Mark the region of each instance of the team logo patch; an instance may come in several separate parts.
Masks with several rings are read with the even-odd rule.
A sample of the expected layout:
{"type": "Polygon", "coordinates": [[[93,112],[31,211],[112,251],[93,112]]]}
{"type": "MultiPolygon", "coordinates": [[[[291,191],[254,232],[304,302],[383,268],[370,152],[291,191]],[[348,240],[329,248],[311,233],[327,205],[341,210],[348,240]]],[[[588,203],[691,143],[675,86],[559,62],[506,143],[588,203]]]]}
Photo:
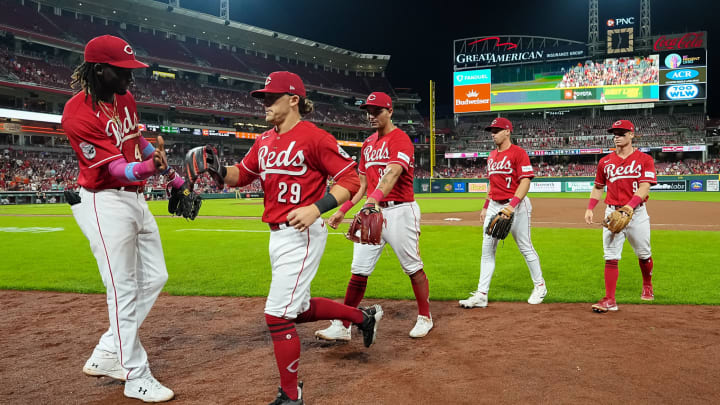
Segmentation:
{"type": "Polygon", "coordinates": [[[340,155],[347,159],[350,159],[350,157],[348,153],[338,144],[338,151],[340,155]]]}
{"type": "Polygon", "coordinates": [[[269,75],[266,79],[265,84],[266,87],[269,83],[270,84],[271,81],[271,77],[269,75]]]}
{"type": "Polygon", "coordinates": [[[130,55],[133,55],[134,52],[130,45],[126,45],[124,48],[124,52],[130,55]]]}
{"type": "Polygon", "coordinates": [[[89,144],[85,142],[81,142],[79,145],[82,151],[84,157],[88,159],[89,160],[93,160],[96,155],[96,151],[93,145],[89,144]]]}
{"type": "Polygon", "coordinates": [[[376,99],[376,95],[374,94],[372,94],[368,96],[367,101],[372,101],[376,99]]]}
{"type": "Polygon", "coordinates": [[[530,165],[526,166],[522,166],[521,169],[524,172],[531,172],[532,170],[532,166],[530,165]]]}
{"type": "Polygon", "coordinates": [[[645,177],[655,178],[653,177],[655,177],[655,173],[651,171],[647,171],[644,173],[645,177]]]}

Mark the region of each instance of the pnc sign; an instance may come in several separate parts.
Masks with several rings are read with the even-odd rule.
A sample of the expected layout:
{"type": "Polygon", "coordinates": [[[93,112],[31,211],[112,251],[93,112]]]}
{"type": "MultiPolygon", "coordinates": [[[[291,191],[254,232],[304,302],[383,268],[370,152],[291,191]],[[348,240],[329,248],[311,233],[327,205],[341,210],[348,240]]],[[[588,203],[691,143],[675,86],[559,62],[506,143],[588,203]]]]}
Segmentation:
{"type": "Polygon", "coordinates": [[[705,36],[706,32],[702,31],[675,35],[663,35],[655,38],[654,45],[654,50],[659,51],[678,50],[696,48],[705,48],[705,36]]]}

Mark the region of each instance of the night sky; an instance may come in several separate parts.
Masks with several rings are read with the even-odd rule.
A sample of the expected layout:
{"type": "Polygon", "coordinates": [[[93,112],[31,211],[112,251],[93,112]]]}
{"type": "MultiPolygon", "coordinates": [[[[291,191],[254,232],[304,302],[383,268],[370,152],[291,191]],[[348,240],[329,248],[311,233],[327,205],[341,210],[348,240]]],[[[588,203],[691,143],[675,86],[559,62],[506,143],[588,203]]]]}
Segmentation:
{"type": "MultiPolygon", "coordinates": [[[[337,46],[357,52],[387,54],[391,55],[387,73],[392,85],[397,88],[412,88],[425,100],[428,96],[428,82],[431,78],[437,82],[438,115],[450,115],[452,106],[452,45],[454,39],[492,35],[534,35],[587,41],[588,0],[556,0],[541,2],[534,0],[493,1],[445,1],[375,0],[367,1],[333,0],[230,0],[230,16],[232,20],[337,46]]],[[[712,46],[720,42],[720,0],[653,0],[651,4],[651,29],[653,35],[688,32],[699,30],[708,30],[708,77],[714,66],[720,66],[720,48],[712,46]]],[[[599,0],[600,38],[604,36],[603,18],[610,10],[618,9],[617,17],[634,9],[639,21],[639,0],[599,0]]],[[[180,6],[217,15],[219,11],[219,0],[180,0],[180,6]]],[[[713,95],[720,90],[720,77],[709,78],[709,93],[708,113],[714,117],[720,117],[720,101],[713,101],[713,95]]],[[[428,115],[427,102],[419,106],[421,114],[428,115]]]]}

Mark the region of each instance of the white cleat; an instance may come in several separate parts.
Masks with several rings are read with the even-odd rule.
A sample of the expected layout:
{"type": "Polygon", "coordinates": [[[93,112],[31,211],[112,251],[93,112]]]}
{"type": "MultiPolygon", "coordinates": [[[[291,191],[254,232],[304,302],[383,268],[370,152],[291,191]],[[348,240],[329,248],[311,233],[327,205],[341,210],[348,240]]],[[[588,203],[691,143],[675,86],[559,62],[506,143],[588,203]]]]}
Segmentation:
{"type": "Polygon", "coordinates": [[[468,299],[458,301],[461,307],[467,308],[471,308],[478,307],[483,308],[487,307],[488,303],[487,293],[483,293],[478,291],[474,291],[468,299]]]}
{"type": "Polygon", "coordinates": [[[330,341],[344,341],[346,342],[351,340],[351,327],[344,327],[343,323],[339,320],[331,320],[331,326],[325,329],[319,330],[315,332],[315,338],[330,341]]]}
{"type": "Polygon", "coordinates": [[[86,362],[83,368],[83,373],[89,376],[100,377],[106,376],[117,380],[124,381],[126,380],[127,371],[121,365],[115,353],[105,352],[106,351],[95,350],[91,356],[86,362]]]}
{"type": "Polygon", "coordinates": [[[423,315],[418,315],[416,324],[415,324],[414,328],[410,331],[409,336],[413,338],[420,338],[426,336],[433,327],[433,322],[431,317],[421,316],[423,315]]]}
{"type": "Polygon", "coordinates": [[[131,398],[139,399],[145,402],[163,402],[171,400],[174,396],[174,392],[161,384],[151,375],[150,375],[136,379],[129,380],[125,383],[124,394],[125,396],[131,398]]]}
{"type": "Polygon", "coordinates": [[[530,304],[534,305],[542,303],[544,299],[547,294],[547,289],[545,284],[541,284],[543,285],[535,286],[527,302],[530,304]]]}

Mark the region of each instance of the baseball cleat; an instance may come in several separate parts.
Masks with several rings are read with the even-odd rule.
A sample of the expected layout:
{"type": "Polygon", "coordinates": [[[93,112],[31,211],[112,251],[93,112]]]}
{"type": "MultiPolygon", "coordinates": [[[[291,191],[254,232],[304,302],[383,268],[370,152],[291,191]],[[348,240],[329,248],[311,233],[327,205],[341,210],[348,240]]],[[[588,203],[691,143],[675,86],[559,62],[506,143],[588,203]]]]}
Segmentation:
{"type": "Polygon", "coordinates": [[[641,299],[643,300],[650,301],[654,300],[653,286],[651,285],[643,285],[643,287],[641,295],[641,299]]]}
{"type": "Polygon", "coordinates": [[[83,373],[89,376],[98,377],[106,376],[117,380],[124,381],[126,380],[127,371],[121,365],[116,354],[99,350],[95,350],[91,356],[86,362],[83,368],[83,373]]]}
{"type": "Polygon", "coordinates": [[[605,313],[609,311],[618,311],[618,307],[614,298],[605,297],[597,303],[592,305],[592,310],[597,313],[605,313]]]}
{"type": "Polygon", "coordinates": [[[477,291],[471,293],[471,296],[467,299],[458,301],[460,306],[466,308],[471,308],[478,307],[483,308],[487,307],[488,303],[487,293],[484,293],[477,291]]]}
{"type": "Polygon", "coordinates": [[[527,302],[530,304],[534,305],[542,303],[544,299],[547,294],[547,289],[545,284],[540,284],[542,285],[535,286],[527,302]]]}
{"type": "Polygon", "coordinates": [[[424,316],[422,315],[418,315],[416,324],[415,324],[414,328],[410,331],[409,336],[413,338],[420,338],[426,336],[433,327],[433,322],[431,317],[424,316]]]}
{"type": "Polygon", "coordinates": [[[378,323],[382,318],[384,313],[380,305],[376,304],[370,307],[360,308],[364,318],[362,323],[355,325],[363,332],[363,342],[366,347],[370,347],[375,342],[378,323]]]}
{"type": "Polygon", "coordinates": [[[276,399],[268,405],[303,405],[304,403],[303,398],[302,400],[303,394],[302,390],[303,386],[303,382],[298,382],[298,398],[295,400],[291,400],[287,395],[282,389],[281,387],[278,387],[278,393],[276,399]]]}
{"type": "Polygon", "coordinates": [[[351,340],[351,327],[345,327],[342,321],[338,320],[332,320],[331,324],[328,328],[316,331],[314,336],[318,339],[329,341],[342,341],[346,342],[351,340]]]}
{"type": "Polygon", "coordinates": [[[174,392],[161,384],[151,375],[147,375],[147,376],[135,379],[129,380],[125,383],[124,394],[126,397],[138,399],[142,400],[144,402],[163,402],[171,400],[174,396],[174,392]]]}

